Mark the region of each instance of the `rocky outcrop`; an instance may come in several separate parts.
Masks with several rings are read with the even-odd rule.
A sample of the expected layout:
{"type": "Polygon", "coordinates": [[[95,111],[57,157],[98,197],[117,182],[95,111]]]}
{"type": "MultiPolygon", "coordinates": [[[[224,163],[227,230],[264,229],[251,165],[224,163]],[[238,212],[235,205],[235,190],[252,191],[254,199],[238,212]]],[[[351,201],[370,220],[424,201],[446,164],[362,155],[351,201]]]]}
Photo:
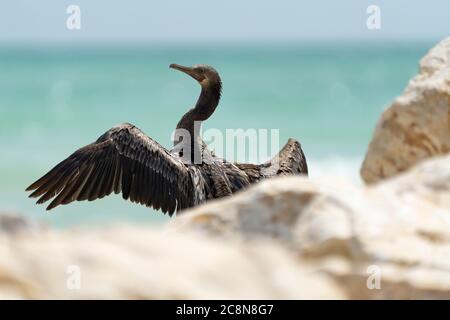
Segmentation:
{"type": "Polygon", "coordinates": [[[250,241],[268,237],[278,240],[299,255],[299,265],[306,266],[316,274],[328,275],[350,298],[376,298],[397,299],[420,298],[450,298],[450,155],[426,163],[395,179],[370,187],[357,188],[344,182],[333,180],[315,181],[294,177],[264,182],[236,197],[197,208],[172,222],[171,228],[178,233],[195,231],[205,235],[219,237],[232,241],[239,237],[242,241],[250,241]],[[375,279],[380,280],[380,289],[376,289],[375,279]]]}
{"type": "Polygon", "coordinates": [[[0,234],[0,299],[47,299],[51,298],[66,299],[206,299],[252,299],[345,298],[344,293],[326,276],[312,273],[307,267],[299,265],[294,254],[273,241],[262,241],[250,244],[227,242],[190,235],[169,234],[146,227],[123,226],[114,228],[71,231],[42,231],[31,236],[24,234],[0,234]]]}
{"type": "Polygon", "coordinates": [[[0,234],[10,234],[27,233],[31,233],[46,227],[42,224],[34,222],[29,220],[15,212],[0,212],[0,234]]]}
{"type": "Polygon", "coordinates": [[[431,50],[421,61],[419,74],[411,80],[403,94],[395,100],[391,106],[384,112],[378,123],[363,164],[361,170],[361,176],[365,182],[372,183],[404,171],[427,158],[448,153],[450,149],[450,38],[446,38],[431,50]]]}
{"type": "MultiPolygon", "coordinates": [[[[366,299],[450,298],[450,155],[429,161],[400,176],[370,187],[356,187],[346,182],[332,179],[317,181],[299,177],[281,178],[261,183],[237,196],[204,205],[184,213],[159,230],[150,227],[120,226],[106,229],[54,230],[43,228],[29,228],[21,222],[14,233],[4,228],[0,232],[0,298],[104,298],[131,299],[137,298],[160,299],[182,298],[191,299],[221,298],[276,299],[328,298],[337,299],[353,298],[366,299]]],[[[8,217],[8,221],[19,221],[8,217]]]]}

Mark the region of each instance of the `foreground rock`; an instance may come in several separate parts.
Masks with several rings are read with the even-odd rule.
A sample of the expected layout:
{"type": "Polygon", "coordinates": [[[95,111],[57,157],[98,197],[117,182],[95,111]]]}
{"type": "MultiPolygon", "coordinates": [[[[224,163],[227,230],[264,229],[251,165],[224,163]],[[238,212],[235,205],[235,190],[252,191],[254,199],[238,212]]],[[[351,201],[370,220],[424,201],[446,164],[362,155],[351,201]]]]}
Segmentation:
{"type": "Polygon", "coordinates": [[[42,224],[31,221],[22,216],[15,212],[0,212],[0,234],[11,234],[27,233],[29,234],[37,231],[41,231],[47,227],[42,224]]]}
{"type": "Polygon", "coordinates": [[[376,128],[365,159],[361,169],[361,177],[369,184],[404,171],[427,158],[448,153],[450,149],[450,38],[446,38],[435,47],[421,60],[419,74],[411,80],[403,95],[397,98],[393,103],[383,114],[376,128]]]}
{"type": "Polygon", "coordinates": [[[66,299],[76,298],[91,299],[263,299],[345,298],[344,293],[331,281],[322,275],[315,275],[306,267],[299,265],[295,255],[272,241],[262,241],[254,244],[226,243],[189,235],[170,235],[145,227],[123,227],[74,231],[42,231],[29,235],[22,233],[0,233],[0,299],[47,299],[51,298],[66,299]]]}
{"type": "Polygon", "coordinates": [[[44,299],[48,298],[187,299],[249,299],[356,298],[361,299],[450,298],[450,155],[424,163],[406,174],[371,187],[355,187],[345,182],[333,180],[314,181],[299,177],[283,178],[264,182],[241,194],[191,210],[171,221],[169,225],[158,230],[148,227],[121,226],[117,228],[62,231],[28,227],[21,219],[5,218],[7,227],[0,230],[0,298],[23,298],[44,299]]]}
{"type": "Polygon", "coordinates": [[[279,240],[298,255],[300,265],[307,266],[317,274],[327,275],[351,298],[384,298],[388,299],[429,298],[450,298],[450,155],[426,163],[399,177],[372,187],[356,188],[346,183],[332,180],[318,182],[295,177],[269,181],[260,184],[251,190],[236,197],[197,208],[173,222],[171,228],[178,233],[196,231],[205,235],[220,237],[231,241],[239,238],[254,241],[268,237],[279,240]],[[381,290],[369,289],[377,286],[377,275],[381,275],[381,290]]]}

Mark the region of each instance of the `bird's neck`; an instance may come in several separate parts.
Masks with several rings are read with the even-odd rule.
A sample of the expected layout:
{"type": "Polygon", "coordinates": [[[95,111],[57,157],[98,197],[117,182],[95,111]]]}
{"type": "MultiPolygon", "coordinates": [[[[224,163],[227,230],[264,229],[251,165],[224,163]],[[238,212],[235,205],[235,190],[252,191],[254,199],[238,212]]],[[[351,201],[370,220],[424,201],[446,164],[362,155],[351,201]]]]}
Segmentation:
{"type": "Polygon", "coordinates": [[[200,153],[202,149],[203,143],[200,135],[201,123],[209,118],[214,112],[219,102],[221,94],[221,87],[219,82],[216,86],[203,86],[200,95],[194,108],[185,113],[177,125],[176,130],[176,135],[174,141],[174,146],[185,149],[186,144],[189,140],[190,158],[193,159],[198,159],[198,153],[200,153]],[[189,137],[185,137],[188,133],[189,137]]]}
{"type": "Polygon", "coordinates": [[[196,121],[204,121],[208,119],[214,112],[219,102],[221,95],[221,87],[220,83],[213,85],[203,86],[199,97],[194,108],[191,110],[196,121]]]}
{"type": "Polygon", "coordinates": [[[177,129],[185,129],[189,131],[193,128],[194,122],[201,122],[207,120],[214,112],[219,102],[221,93],[221,88],[219,84],[215,86],[203,86],[199,97],[194,108],[191,109],[182,117],[177,126],[177,129]]]}

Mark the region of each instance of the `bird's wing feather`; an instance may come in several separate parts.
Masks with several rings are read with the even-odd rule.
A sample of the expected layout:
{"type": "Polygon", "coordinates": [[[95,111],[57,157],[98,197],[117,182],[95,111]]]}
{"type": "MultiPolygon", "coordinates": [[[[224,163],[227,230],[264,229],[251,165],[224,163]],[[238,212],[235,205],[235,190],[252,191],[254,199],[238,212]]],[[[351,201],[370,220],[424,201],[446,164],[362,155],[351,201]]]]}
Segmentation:
{"type": "Polygon", "coordinates": [[[305,156],[302,149],[300,144],[297,140],[290,138],[286,144],[278,154],[273,158],[264,164],[262,166],[262,174],[266,176],[277,175],[286,175],[299,174],[308,175],[308,168],[305,156]]]}
{"type": "Polygon", "coordinates": [[[266,167],[263,171],[263,174],[267,174],[273,171],[277,170],[277,175],[281,175],[300,174],[308,175],[308,166],[306,163],[306,159],[300,144],[297,140],[290,138],[286,144],[274,158],[265,163],[266,167]]]}
{"type": "Polygon", "coordinates": [[[113,192],[117,193],[122,192],[122,198],[167,212],[171,215],[176,210],[183,209],[192,205],[192,182],[187,167],[178,159],[172,155],[168,151],[137,128],[130,124],[122,124],[107,131],[95,142],[77,150],[70,156],[57,165],[45,175],[28,187],[27,191],[35,190],[29,197],[40,197],[37,203],[43,203],[54,198],[47,208],[49,210],[59,205],[76,201],[87,200],[91,201],[109,195],[113,192]]]}
{"type": "Polygon", "coordinates": [[[259,182],[262,179],[282,175],[292,175],[299,174],[308,175],[308,169],[306,160],[303,151],[299,142],[291,138],[278,154],[270,160],[260,165],[234,163],[238,168],[246,173],[251,183],[259,182]]]}

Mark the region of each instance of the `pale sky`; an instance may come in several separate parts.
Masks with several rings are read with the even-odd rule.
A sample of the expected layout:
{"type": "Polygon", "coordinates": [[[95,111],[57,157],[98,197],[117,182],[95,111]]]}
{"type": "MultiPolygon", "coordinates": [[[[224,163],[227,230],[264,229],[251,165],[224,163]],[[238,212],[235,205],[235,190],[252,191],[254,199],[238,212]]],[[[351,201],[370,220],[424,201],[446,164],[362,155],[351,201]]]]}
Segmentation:
{"type": "Polygon", "coordinates": [[[146,0],[113,1],[104,0],[12,0],[3,2],[0,6],[0,44],[119,44],[130,43],[137,44],[194,42],[217,43],[281,41],[314,41],[343,40],[348,41],[373,40],[437,41],[450,35],[450,0],[413,1],[409,0],[327,0],[312,0],[308,1],[290,0],[229,0],[225,1],[199,0],[158,1],[146,0]],[[66,27],[66,7],[71,4],[79,5],[81,9],[81,30],[69,31],[66,27]],[[371,4],[379,5],[381,12],[381,30],[372,31],[366,28],[366,8],[371,4]]]}

